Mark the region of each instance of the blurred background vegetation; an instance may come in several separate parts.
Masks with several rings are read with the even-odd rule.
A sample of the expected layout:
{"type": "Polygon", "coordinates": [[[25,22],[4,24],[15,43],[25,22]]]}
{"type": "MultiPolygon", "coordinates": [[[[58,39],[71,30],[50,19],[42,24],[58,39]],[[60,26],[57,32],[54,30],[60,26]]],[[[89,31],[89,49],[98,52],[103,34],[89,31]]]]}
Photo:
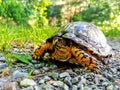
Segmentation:
{"type": "Polygon", "coordinates": [[[100,29],[104,32],[107,37],[120,39],[120,0],[0,0],[0,46],[0,50],[8,49],[8,48],[12,47],[13,43],[22,46],[26,45],[26,44],[31,42],[35,44],[36,45],[41,42],[42,42],[47,38],[53,34],[58,28],[59,27],[64,24],[75,21],[84,21],[92,23],[100,27],[100,29]]]}

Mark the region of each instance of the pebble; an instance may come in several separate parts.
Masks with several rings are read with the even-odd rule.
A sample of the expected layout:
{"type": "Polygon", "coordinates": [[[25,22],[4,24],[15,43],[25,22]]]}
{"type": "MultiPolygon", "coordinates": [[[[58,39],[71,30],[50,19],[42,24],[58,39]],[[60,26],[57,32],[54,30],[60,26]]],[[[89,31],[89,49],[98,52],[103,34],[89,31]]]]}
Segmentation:
{"type": "Polygon", "coordinates": [[[108,85],[110,86],[107,86],[106,90],[113,90],[114,86],[113,88],[113,85],[108,85]]]}
{"type": "Polygon", "coordinates": [[[38,90],[55,90],[55,87],[53,85],[47,84],[42,84],[40,85],[38,90]]]}
{"type": "Polygon", "coordinates": [[[65,83],[71,87],[72,87],[71,77],[65,77],[64,82],[65,83]]]}
{"type": "Polygon", "coordinates": [[[17,70],[13,72],[13,78],[16,79],[26,77],[28,76],[28,73],[25,73],[18,70],[17,70]]]}
{"type": "Polygon", "coordinates": [[[61,72],[59,76],[61,77],[59,78],[70,77],[69,73],[67,72],[63,72],[62,74],[61,72]]]}
{"type": "Polygon", "coordinates": [[[26,79],[23,79],[20,83],[21,88],[22,87],[33,86],[37,85],[35,81],[34,80],[25,78],[26,79]]]}
{"type": "Polygon", "coordinates": [[[74,77],[76,78],[72,78],[72,83],[74,84],[78,82],[79,82],[79,77],[74,77]]]}
{"type": "Polygon", "coordinates": [[[59,75],[58,73],[50,73],[49,76],[55,80],[58,80],[56,79],[60,76],[59,75]]]}
{"type": "Polygon", "coordinates": [[[4,69],[4,68],[8,67],[8,64],[6,63],[0,63],[0,69],[4,69]]]}
{"type": "Polygon", "coordinates": [[[61,81],[56,81],[50,80],[52,81],[45,82],[48,84],[60,87],[63,87],[64,85],[65,84],[61,81]]]}
{"type": "Polygon", "coordinates": [[[32,87],[26,87],[28,88],[19,89],[22,90],[34,90],[34,88],[32,87]]]}
{"type": "Polygon", "coordinates": [[[65,84],[64,83],[63,90],[70,90],[68,86],[65,84]]]}
{"type": "Polygon", "coordinates": [[[73,85],[72,90],[78,90],[78,87],[75,85],[73,85]]]}

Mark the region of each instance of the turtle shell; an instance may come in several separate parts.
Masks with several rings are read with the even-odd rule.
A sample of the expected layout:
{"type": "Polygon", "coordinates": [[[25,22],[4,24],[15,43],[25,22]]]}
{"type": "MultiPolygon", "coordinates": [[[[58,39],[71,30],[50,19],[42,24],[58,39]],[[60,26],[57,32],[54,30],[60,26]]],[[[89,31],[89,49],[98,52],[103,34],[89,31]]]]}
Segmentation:
{"type": "Polygon", "coordinates": [[[71,23],[70,23],[60,28],[59,34],[58,32],[56,35],[57,36],[58,36],[69,39],[73,41],[77,44],[81,46],[83,46],[87,48],[89,48],[94,52],[100,55],[104,56],[111,55],[111,51],[112,51],[111,47],[107,44],[107,42],[106,38],[100,29],[96,26],[92,24],[85,22],[73,22],[71,23]]]}

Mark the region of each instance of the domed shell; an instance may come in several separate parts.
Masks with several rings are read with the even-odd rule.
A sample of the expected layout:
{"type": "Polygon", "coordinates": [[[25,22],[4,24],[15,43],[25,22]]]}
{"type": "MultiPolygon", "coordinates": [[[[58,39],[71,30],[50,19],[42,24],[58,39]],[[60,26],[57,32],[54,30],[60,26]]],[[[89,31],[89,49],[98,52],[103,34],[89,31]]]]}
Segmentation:
{"type": "Polygon", "coordinates": [[[60,28],[60,32],[56,34],[58,35],[56,36],[61,36],[65,38],[67,38],[74,41],[76,43],[87,48],[89,48],[93,51],[101,55],[106,56],[110,54],[111,54],[111,49],[112,51],[111,47],[107,44],[107,41],[104,35],[100,29],[96,26],[92,24],[85,22],[73,22],[71,23],[70,23],[60,28]]]}

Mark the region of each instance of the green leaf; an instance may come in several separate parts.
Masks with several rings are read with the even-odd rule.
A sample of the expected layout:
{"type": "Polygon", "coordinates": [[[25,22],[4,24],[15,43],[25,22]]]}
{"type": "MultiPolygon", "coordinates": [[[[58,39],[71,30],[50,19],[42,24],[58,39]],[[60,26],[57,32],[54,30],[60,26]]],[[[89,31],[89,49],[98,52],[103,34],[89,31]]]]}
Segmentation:
{"type": "Polygon", "coordinates": [[[30,63],[30,59],[31,59],[30,55],[26,55],[14,54],[7,54],[6,57],[11,59],[18,60],[26,64],[29,64],[30,63]]]}
{"type": "Polygon", "coordinates": [[[14,56],[12,57],[24,63],[29,64],[30,62],[30,55],[24,55],[15,54],[11,55],[14,56]]]}

